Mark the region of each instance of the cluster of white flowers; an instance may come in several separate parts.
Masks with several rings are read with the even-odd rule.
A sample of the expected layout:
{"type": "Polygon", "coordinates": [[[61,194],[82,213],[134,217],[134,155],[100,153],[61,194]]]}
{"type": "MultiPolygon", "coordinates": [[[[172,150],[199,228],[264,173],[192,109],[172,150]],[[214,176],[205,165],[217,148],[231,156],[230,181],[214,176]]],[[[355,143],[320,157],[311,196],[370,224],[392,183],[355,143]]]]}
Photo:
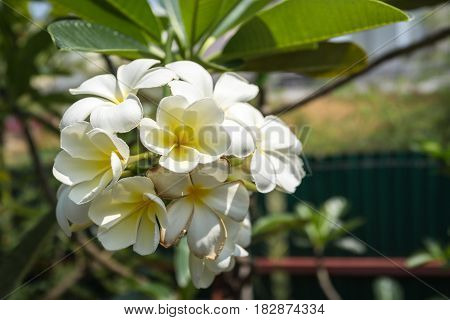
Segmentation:
{"type": "Polygon", "coordinates": [[[194,285],[199,288],[209,287],[216,275],[234,267],[235,258],[248,255],[244,248],[250,244],[249,186],[262,193],[270,192],[276,188],[292,194],[305,174],[300,157],[301,143],[280,119],[272,116],[265,117],[247,102],[258,96],[258,88],[234,73],[224,73],[213,86],[213,78],[202,66],[190,61],[178,61],[162,67],[153,67],[160,62],[152,59],[139,59],[118,68],[117,78],[110,74],[96,76],[84,82],[70,93],[88,95],[68,108],[61,121],[61,152],[56,156],[53,174],[62,184],[58,192],[57,221],[67,235],[93,224],[97,225],[97,237],[107,250],[117,250],[132,246],[136,253],[143,255],[154,253],[160,243],[164,247],[174,246],[185,235],[190,251],[189,267],[194,285]],[[146,118],[138,94],[139,89],[160,87],[168,85],[172,94],[160,100],[155,119],[146,118]],[[130,147],[118,135],[135,129],[139,131],[140,142],[147,150],[142,154],[130,156],[130,147]],[[149,157],[158,160],[157,164],[149,164],[141,174],[131,170],[138,160],[149,157]]]}

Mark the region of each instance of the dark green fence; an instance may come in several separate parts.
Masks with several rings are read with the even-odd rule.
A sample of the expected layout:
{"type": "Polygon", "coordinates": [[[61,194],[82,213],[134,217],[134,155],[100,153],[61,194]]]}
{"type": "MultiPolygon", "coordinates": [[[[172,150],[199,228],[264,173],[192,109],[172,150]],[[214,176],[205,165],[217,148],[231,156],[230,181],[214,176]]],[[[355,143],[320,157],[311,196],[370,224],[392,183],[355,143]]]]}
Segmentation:
{"type": "MultiPolygon", "coordinates": [[[[355,232],[356,235],[384,254],[390,256],[407,256],[420,247],[424,238],[431,237],[446,242],[448,238],[447,233],[450,222],[450,177],[443,174],[438,163],[424,155],[415,153],[385,153],[383,154],[345,155],[319,159],[315,158],[307,158],[307,163],[310,173],[304,180],[294,196],[288,196],[289,207],[292,208],[300,199],[318,205],[330,197],[335,196],[342,196],[348,199],[351,206],[349,216],[360,216],[365,220],[365,224],[355,232]]],[[[368,255],[379,255],[372,250],[368,250],[368,255]]]]}

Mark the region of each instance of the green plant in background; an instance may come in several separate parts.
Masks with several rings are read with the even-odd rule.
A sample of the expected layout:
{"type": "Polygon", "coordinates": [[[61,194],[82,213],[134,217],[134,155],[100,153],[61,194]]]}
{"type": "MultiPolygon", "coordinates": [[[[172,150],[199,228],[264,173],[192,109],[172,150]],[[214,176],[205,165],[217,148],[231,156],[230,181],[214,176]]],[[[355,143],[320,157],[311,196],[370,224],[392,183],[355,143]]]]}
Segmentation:
{"type": "Polygon", "coordinates": [[[361,254],[365,252],[365,246],[353,237],[347,235],[364,222],[358,218],[352,218],[347,221],[343,220],[348,208],[348,203],[344,198],[338,197],[333,197],[324,202],[320,208],[316,209],[310,205],[300,204],[296,207],[296,214],[306,222],[302,228],[298,230],[299,234],[296,238],[296,242],[299,246],[310,247],[312,248],[316,256],[323,256],[326,248],[333,246],[357,254],[361,254]]]}
{"type": "Polygon", "coordinates": [[[340,296],[332,284],[329,274],[324,264],[323,258],[326,248],[333,246],[355,253],[360,254],[365,252],[365,246],[359,241],[352,237],[346,236],[363,223],[357,217],[344,222],[343,217],[346,212],[348,205],[345,199],[338,197],[327,199],[320,208],[316,209],[309,205],[303,204],[299,204],[296,209],[297,214],[306,221],[304,227],[299,230],[299,235],[293,240],[299,245],[312,248],[316,258],[317,268],[316,275],[320,285],[327,298],[332,299],[340,299],[340,296]]]}
{"type": "Polygon", "coordinates": [[[343,220],[348,208],[348,202],[343,197],[333,197],[324,202],[318,209],[311,205],[304,203],[298,204],[293,213],[286,213],[260,218],[255,225],[253,229],[253,240],[259,240],[276,233],[292,231],[293,235],[294,243],[301,247],[312,248],[317,264],[317,271],[316,275],[323,291],[328,298],[333,299],[341,299],[333,285],[323,260],[326,249],[332,246],[348,251],[355,254],[360,254],[364,253],[366,249],[364,244],[352,237],[347,235],[362,224],[362,220],[358,218],[354,218],[347,220],[343,220]]]}
{"type": "Polygon", "coordinates": [[[421,151],[422,151],[438,161],[442,163],[444,171],[450,174],[450,145],[445,145],[437,141],[429,140],[421,143],[419,147],[421,151]]]}
{"type": "Polygon", "coordinates": [[[426,239],[424,242],[424,249],[417,252],[407,259],[406,264],[407,267],[412,268],[420,267],[421,266],[434,261],[441,263],[443,268],[447,268],[450,267],[450,244],[445,245],[445,246],[432,239],[426,239]]]}
{"type": "Polygon", "coordinates": [[[374,280],[373,284],[373,288],[374,298],[377,300],[400,300],[404,299],[404,290],[398,281],[392,278],[388,277],[379,277],[374,280]]]}

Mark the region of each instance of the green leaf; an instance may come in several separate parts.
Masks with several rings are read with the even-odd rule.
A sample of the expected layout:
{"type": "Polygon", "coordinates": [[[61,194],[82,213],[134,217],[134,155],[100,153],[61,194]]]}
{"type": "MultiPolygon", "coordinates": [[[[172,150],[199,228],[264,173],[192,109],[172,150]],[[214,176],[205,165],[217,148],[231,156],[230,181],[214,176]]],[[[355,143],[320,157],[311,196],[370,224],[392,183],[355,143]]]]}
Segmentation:
{"type": "Polygon", "coordinates": [[[405,265],[409,268],[415,268],[423,265],[429,262],[434,260],[434,259],[429,253],[425,252],[420,252],[413,255],[406,260],[405,265]]]}
{"type": "Polygon", "coordinates": [[[186,238],[182,238],[179,242],[177,246],[175,247],[174,262],[176,280],[179,287],[184,288],[188,285],[191,278],[189,270],[189,250],[186,238]]]}
{"type": "Polygon", "coordinates": [[[339,239],[335,242],[335,246],[343,250],[345,250],[351,252],[355,254],[361,254],[365,253],[366,249],[365,245],[362,242],[351,237],[346,237],[339,239]]]}
{"type": "Polygon", "coordinates": [[[198,42],[205,34],[213,29],[230,11],[240,0],[230,0],[226,1],[218,0],[170,0],[164,3],[172,25],[177,35],[188,48],[190,48],[198,42]]]}
{"type": "MultiPolygon", "coordinates": [[[[140,27],[137,26],[126,18],[119,12],[104,1],[84,0],[52,0],[51,3],[55,6],[64,8],[70,13],[74,14],[82,19],[111,28],[131,37],[140,42],[146,45],[147,41],[140,27]]],[[[134,2],[134,0],[128,2],[134,2]]]]}
{"type": "Polygon", "coordinates": [[[183,44],[186,44],[188,40],[184,26],[180,8],[178,1],[179,0],[167,0],[163,2],[163,3],[167,12],[170,24],[178,38],[183,44]]]}
{"type": "Polygon", "coordinates": [[[128,36],[104,26],[78,20],[64,20],[52,23],[48,26],[48,30],[56,46],[62,50],[96,52],[108,54],[114,54],[130,58],[134,58],[142,56],[151,56],[151,54],[145,46],[128,36]]]}
{"type": "Polygon", "coordinates": [[[327,218],[333,221],[338,221],[342,216],[345,213],[347,206],[348,208],[348,204],[345,198],[341,197],[333,197],[328,199],[323,203],[321,212],[322,211],[326,214],[327,218]]]}
{"type": "MultiPolygon", "coordinates": [[[[194,45],[216,20],[221,10],[222,4],[229,2],[230,1],[212,0],[179,0],[180,8],[188,45],[194,45]]],[[[236,1],[232,0],[231,3],[236,1]]]]}
{"type": "Polygon", "coordinates": [[[296,215],[290,214],[275,214],[269,216],[263,217],[257,220],[252,229],[252,234],[253,238],[257,238],[262,237],[267,235],[271,235],[280,232],[286,232],[297,229],[301,228],[304,224],[304,220],[300,217],[296,215]]]}
{"type": "Polygon", "coordinates": [[[227,58],[253,57],[285,52],[293,51],[306,44],[318,42],[345,34],[378,27],[391,23],[408,20],[408,16],[400,10],[375,0],[287,0],[259,13],[243,25],[225,46],[222,55],[227,58]]]}
{"type": "Polygon", "coordinates": [[[360,218],[355,218],[343,223],[339,222],[338,225],[333,224],[329,223],[332,227],[332,231],[329,235],[329,241],[332,241],[337,239],[345,235],[364,224],[364,220],[360,218]]]}
{"type": "MultiPolygon", "coordinates": [[[[212,36],[216,37],[220,36],[231,29],[253,17],[255,14],[261,10],[273,0],[241,0],[219,23],[215,29],[212,33],[212,36]]],[[[223,2],[229,2],[228,0],[223,2]]]]}
{"type": "Polygon", "coordinates": [[[400,284],[395,280],[391,278],[385,277],[380,277],[375,280],[373,286],[374,293],[375,299],[380,300],[402,300],[404,297],[404,292],[400,284]]]}
{"type": "Polygon", "coordinates": [[[383,0],[383,2],[385,2],[393,6],[406,10],[410,10],[428,6],[434,6],[443,3],[447,2],[449,0],[383,0]]]}
{"type": "Polygon", "coordinates": [[[18,287],[35,262],[45,244],[55,229],[55,220],[54,213],[50,213],[43,217],[41,219],[34,227],[25,234],[18,245],[8,254],[2,257],[2,263],[0,267],[0,274],[2,275],[0,278],[0,299],[7,299],[18,287]]]}
{"type": "Polygon", "coordinates": [[[426,239],[424,242],[425,247],[428,253],[430,253],[434,258],[438,259],[444,257],[445,255],[444,251],[439,243],[432,239],[426,239]]]}
{"type": "Polygon", "coordinates": [[[161,32],[161,28],[159,22],[157,18],[154,14],[149,4],[146,0],[108,0],[109,3],[135,23],[140,27],[150,34],[155,41],[160,42],[161,32]]]}

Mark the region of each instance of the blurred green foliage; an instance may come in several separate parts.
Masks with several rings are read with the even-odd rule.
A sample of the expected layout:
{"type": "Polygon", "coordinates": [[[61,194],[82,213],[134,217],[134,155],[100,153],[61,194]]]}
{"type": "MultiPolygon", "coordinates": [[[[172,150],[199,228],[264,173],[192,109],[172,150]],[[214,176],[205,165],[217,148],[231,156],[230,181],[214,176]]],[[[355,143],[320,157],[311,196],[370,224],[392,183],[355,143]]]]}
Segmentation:
{"type": "Polygon", "coordinates": [[[424,249],[417,252],[410,256],[406,262],[406,265],[410,268],[414,268],[419,267],[426,264],[430,262],[437,262],[441,264],[443,268],[450,268],[450,244],[443,245],[436,241],[432,239],[425,239],[424,242],[424,249]]]}

